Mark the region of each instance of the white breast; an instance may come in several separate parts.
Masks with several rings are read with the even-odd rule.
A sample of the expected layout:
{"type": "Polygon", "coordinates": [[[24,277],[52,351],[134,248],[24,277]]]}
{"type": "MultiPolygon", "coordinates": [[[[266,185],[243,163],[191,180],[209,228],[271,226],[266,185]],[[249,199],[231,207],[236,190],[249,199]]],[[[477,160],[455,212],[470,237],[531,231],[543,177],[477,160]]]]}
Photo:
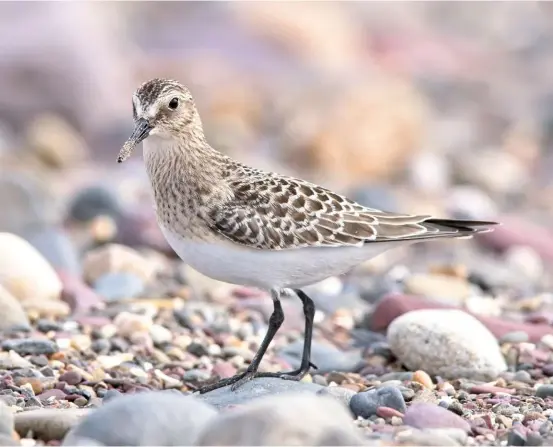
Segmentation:
{"type": "Polygon", "coordinates": [[[362,247],[316,247],[276,251],[253,249],[230,242],[210,243],[185,239],[162,226],[162,231],[169,244],[182,260],[201,273],[212,278],[225,282],[268,289],[273,288],[297,288],[320,281],[328,277],[345,273],[357,265],[393,247],[394,243],[379,243],[367,244],[362,247]]]}

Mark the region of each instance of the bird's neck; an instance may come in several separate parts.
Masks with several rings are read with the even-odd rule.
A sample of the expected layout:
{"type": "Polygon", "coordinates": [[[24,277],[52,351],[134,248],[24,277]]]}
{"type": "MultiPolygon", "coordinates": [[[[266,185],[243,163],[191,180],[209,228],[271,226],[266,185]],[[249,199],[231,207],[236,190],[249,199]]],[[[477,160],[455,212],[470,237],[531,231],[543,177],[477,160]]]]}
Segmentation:
{"type": "Polygon", "coordinates": [[[230,191],[224,178],[224,164],[227,157],[214,149],[207,143],[202,133],[195,133],[185,134],[180,138],[164,138],[154,135],[146,139],[144,143],[144,158],[159,213],[161,208],[184,206],[188,209],[198,209],[224,200],[229,195],[230,191]]]}

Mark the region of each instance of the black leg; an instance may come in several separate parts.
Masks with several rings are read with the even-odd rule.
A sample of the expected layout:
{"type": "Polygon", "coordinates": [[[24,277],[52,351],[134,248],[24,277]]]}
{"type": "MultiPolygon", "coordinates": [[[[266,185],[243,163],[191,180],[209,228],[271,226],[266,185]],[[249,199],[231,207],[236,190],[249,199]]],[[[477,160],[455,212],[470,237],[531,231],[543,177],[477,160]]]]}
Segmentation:
{"type": "Polygon", "coordinates": [[[294,291],[303,303],[303,307],[305,318],[305,324],[304,345],[300,367],[297,369],[289,372],[269,373],[256,373],[254,377],[272,377],[281,378],[287,380],[292,380],[299,381],[305,376],[311,367],[318,369],[310,361],[315,309],[314,303],[303,291],[296,289],[294,291]]]}
{"type": "Polygon", "coordinates": [[[202,394],[225,386],[232,385],[232,390],[234,390],[248,381],[255,377],[262,359],[271,342],[284,320],[284,315],[281,303],[279,298],[280,294],[278,291],[271,291],[274,304],[274,309],[269,319],[268,331],[263,339],[261,344],[252,361],[245,372],[201,388],[199,391],[202,394]]]}
{"type": "Polygon", "coordinates": [[[304,377],[309,370],[310,366],[313,366],[310,360],[311,354],[311,349],[315,309],[314,302],[304,292],[296,288],[295,292],[302,302],[305,318],[305,325],[304,344],[302,358],[300,366],[297,370],[293,371],[289,375],[301,376],[300,379],[304,377]]]}

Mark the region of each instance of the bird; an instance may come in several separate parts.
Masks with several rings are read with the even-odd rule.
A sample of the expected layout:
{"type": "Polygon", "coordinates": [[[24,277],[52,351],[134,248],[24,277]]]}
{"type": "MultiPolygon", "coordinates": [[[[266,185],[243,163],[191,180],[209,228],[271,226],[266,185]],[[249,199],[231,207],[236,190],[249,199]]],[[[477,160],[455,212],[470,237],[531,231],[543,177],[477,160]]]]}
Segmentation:
{"type": "Polygon", "coordinates": [[[382,211],[365,206],[331,190],[304,180],[250,167],[218,151],[207,142],[200,115],[189,89],[176,80],[156,78],[145,82],[137,88],[132,97],[134,130],[119,152],[117,161],[121,163],[128,159],[138,144],[143,143],[143,157],[153,195],[157,222],[167,242],[180,258],[192,268],[207,276],[224,282],[267,290],[273,300],[273,311],[269,319],[267,331],[255,355],[245,371],[200,388],[202,394],[228,385],[233,391],[255,377],[276,377],[288,380],[300,380],[315,366],[311,361],[311,347],[315,309],[314,301],[301,289],[330,277],[346,273],[358,265],[390,249],[419,242],[448,238],[470,238],[476,234],[491,231],[497,222],[473,220],[460,220],[382,211]],[[302,301],[305,322],[303,351],[300,365],[295,371],[271,373],[259,371],[260,363],[270,344],[285,319],[280,297],[294,294],[302,301]]]}

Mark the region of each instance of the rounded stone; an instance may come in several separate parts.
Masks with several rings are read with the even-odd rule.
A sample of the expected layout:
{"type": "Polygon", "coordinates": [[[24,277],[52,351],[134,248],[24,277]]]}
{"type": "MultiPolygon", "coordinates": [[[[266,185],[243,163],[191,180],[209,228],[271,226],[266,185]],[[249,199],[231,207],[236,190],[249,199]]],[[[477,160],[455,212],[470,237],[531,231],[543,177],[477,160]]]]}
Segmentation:
{"type": "Polygon", "coordinates": [[[10,233],[0,233],[0,284],[17,299],[22,302],[29,301],[45,301],[59,299],[62,288],[62,283],[53,268],[33,246],[20,237],[10,233]]]}
{"type": "Polygon", "coordinates": [[[404,399],[400,390],[395,387],[387,386],[380,388],[358,393],[351,398],[350,404],[350,408],[355,416],[360,416],[364,418],[368,418],[376,414],[379,407],[388,407],[396,410],[402,413],[406,412],[406,405],[404,399]]]}
{"type": "Polygon", "coordinates": [[[391,350],[406,367],[412,370],[422,369],[432,376],[441,376],[445,378],[464,378],[487,381],[495,378],[508,369],[496,339],[490,331],[474,317],[460,310],[430,309],[423,309],[409,312],[398,317],[390,324],[387,335],[391,350]]]}

